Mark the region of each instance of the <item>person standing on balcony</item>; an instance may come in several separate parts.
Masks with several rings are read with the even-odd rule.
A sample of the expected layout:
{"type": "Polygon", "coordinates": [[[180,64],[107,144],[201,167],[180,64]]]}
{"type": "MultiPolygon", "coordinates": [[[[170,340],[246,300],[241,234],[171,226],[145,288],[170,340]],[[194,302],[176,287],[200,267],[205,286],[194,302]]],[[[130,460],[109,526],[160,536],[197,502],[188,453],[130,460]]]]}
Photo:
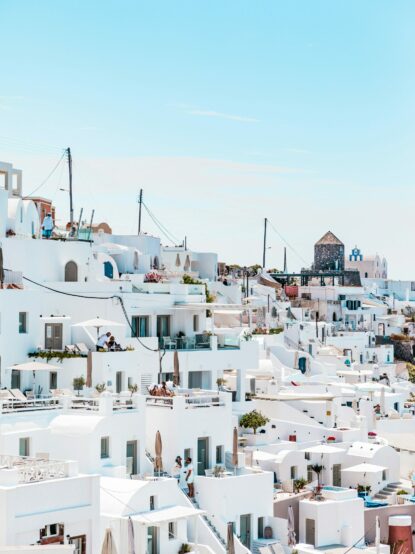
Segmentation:
{"type": "Polygon", "coordinates": [[[175,460],[175,463],[171,471],[171,476],[177,480],[178,484],[180,483],[181,473],[183,468],[182,465],[182,458],[178,455],[175,460]]]}
{"type": "Polygon", "coordinates": [[[186,460],[185,469],[185,480],[187,484],[188,488],[188,494],[189,498],[194,498],[194,471],[193,467],[192,460],[189,456],[186,460]]]}
{"type": "Polygon", "coordinates": [[[97,341],[96,348],[97,351],[99,351],[107,347],[109,339],[111,336],[111,332],[107,332],[99,337],[97,341]]]}
{"type": "Polygon", "coordinates": [[[54,224],[51,213],[49,211],[45,217],[42,224],[43,237],[47,239],[51,237],[54,226],[54,224]]]}

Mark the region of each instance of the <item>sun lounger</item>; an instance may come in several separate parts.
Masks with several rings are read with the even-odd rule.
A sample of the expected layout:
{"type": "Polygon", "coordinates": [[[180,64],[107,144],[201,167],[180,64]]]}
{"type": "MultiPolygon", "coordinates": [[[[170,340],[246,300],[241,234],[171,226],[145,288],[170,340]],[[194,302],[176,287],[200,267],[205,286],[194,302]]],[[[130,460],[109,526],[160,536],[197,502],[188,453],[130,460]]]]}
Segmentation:
{"type": "Polygon", "coordinates": [[[15,399],[19,401],[19,402],[26,403],[28,402],[28,398],[19,390],[21,389],[11,389],[10,391],[15,399]]]}
{"type": "Polygon", "coordinates": [[[284,550],[281,544],[279,543],[275,543],[277,544],[273,544],[269,547],[272,553],[273,554],[284,554],[284,550]]]}
{"type": "Polygon", "coordinates": [[[66,345],[64,351],[65,349],[65,352],[73,353],[77,353],[78,351],[75,345],[66,345]]]}
{"type": "Polygon", "coordinates": [[[263,547],[258,547],[258,550],[260,554],[272,554],[272,552],[269,547],[270,546],[261,546],[263,547]]]}
{"type": "Polygon", "coordinates": [[[87,356],[89,352],[89,350],[85,343],[77,343],[76,342],[75,347],[80,354],[84,356],[87,356]]]}

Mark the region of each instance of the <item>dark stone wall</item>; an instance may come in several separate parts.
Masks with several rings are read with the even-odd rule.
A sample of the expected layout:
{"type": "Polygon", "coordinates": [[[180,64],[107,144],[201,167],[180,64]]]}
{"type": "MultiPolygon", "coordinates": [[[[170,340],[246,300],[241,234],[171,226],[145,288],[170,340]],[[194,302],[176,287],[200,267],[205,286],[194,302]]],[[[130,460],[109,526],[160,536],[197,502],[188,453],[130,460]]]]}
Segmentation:
{"type": "Polygon", "coordinates": [[[314,269],[318,271],[335,270],[344,271],[344,245],[332,244],[316,244],[314,248],[314,269]]]}

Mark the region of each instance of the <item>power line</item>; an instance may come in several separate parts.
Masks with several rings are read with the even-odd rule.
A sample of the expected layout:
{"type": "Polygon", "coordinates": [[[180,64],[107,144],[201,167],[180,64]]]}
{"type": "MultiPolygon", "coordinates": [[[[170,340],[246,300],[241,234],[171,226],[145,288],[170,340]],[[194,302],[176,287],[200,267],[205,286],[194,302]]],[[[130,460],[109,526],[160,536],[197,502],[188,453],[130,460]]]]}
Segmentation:
{"type": "Polygon", "coordinates": [[[66,154],[66,151],[64,151],[58,161],[50,172],[47,176],[41,183],[40,185],[33,190],[30,194],[23,197],[23,199],[27,199],[28,198],[34,194],[43,187],[54,173],[59,166],[63,159],[66,154]]]}
{"type": "Polygon", "coordinates": [[[142,203],[146,210],[148,214],[158,228],[165,237],[175,246],[179,243],[180,243],[180,240],[171,233],[151,211],[145,203],[144,202],[142,203]]]}
{"type": "Polygon", "coordinates": [[[281,234],[274,226],[270,220],[268,218],[268,223],[269,223],[271,227],[274,231],[279,237],[291,250],[303,263],[307,265],[308,262],[295,250],[281,234]]]}

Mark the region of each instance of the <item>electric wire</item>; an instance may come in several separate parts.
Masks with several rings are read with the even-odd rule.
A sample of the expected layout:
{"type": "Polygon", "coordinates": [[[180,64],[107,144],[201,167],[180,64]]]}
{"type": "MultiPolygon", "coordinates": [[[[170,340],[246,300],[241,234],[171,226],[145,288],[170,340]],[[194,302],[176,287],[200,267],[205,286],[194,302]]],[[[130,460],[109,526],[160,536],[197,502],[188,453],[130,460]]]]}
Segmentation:
{"type": "Polygon", "coordinates": [[[23,199],[27,199],[41,189],[47,182],[57,169],[62,161],[63,159],[66,154],[66,150],[65,149],[58,161],[50,172],[45,179],[41,182],[39,186],[34,189],[31,193],[21,198],[23,199]]]}
{"type": "Polygon", "coordinates": [[[307,265],[307,262],[288,242],[275,227],[269,219],[267,221],[273,230],[278,236],[291,250],[303,263],[307,265]]]}
{"type": "Polygon", "coordinates": [[[142,203],[148,214],[157,227],[164,236],[175,246],[180,243],[180,240],[176,237],[170,232],[168,230],[161,222],[151,211],[148,207],[143,201],[142,203]]]}

